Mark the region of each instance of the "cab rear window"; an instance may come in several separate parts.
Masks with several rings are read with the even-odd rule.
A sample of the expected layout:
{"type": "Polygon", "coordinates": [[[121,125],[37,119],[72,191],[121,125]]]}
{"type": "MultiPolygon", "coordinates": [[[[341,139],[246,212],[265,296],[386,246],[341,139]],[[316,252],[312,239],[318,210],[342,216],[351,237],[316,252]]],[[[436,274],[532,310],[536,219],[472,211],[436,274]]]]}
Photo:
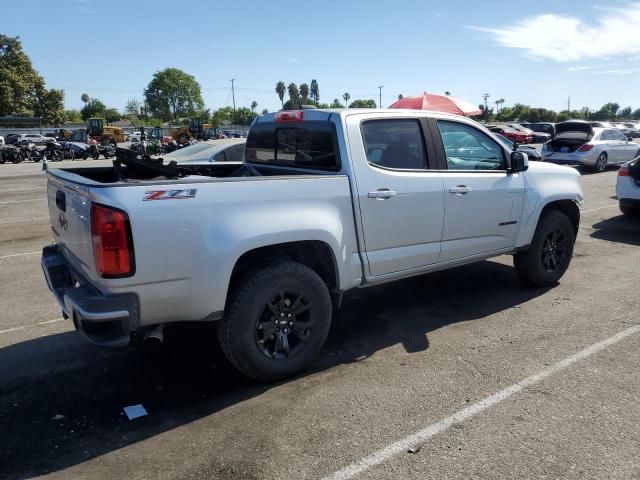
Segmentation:
{"type": "Polygon", "coordinates": [[[256,124],[252,128],[247,139],[245,154],[246,160],[250,162],[279,166],[330,171],[337,171],[340,167],[338,156],[335,129],[331,122],[316,122],[307,122],[285,125],[273,123],[256,124]]]}

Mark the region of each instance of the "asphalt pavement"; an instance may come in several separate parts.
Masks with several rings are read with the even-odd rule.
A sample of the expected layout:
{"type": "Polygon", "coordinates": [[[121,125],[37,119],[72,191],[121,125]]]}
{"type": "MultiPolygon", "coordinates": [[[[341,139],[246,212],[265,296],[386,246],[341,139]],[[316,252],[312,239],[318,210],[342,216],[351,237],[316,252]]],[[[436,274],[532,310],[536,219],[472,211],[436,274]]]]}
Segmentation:
{"type": "MultiPolygon", "coordinates": [[[[640,478],[640,332],[638,282],[640,267],[640,222],[621,217],[615,197],[616,170],[581,176],[585,199],[574,259],[562,281],[554,288],[528,288],[516,278],[510,256],[349,293],[335,318],[327,345],[310,370],[294,379],[266,386],[239,376],[223,358],[209,324],[169,329],[161,349],[104,349],[87,343],[62,316],[42,277],[39,251],[52,240],[47,214],[45,180],[40,164],[0,164],[0,478],[128,478],[305,479],[328,478],[422,479],[463,478],[640,478]],[[142,403],[148,415],[129,421],[122,408],[142,403]]],[[[108,164],[105,160],[54,164],[50,167],[108,164]]]]}

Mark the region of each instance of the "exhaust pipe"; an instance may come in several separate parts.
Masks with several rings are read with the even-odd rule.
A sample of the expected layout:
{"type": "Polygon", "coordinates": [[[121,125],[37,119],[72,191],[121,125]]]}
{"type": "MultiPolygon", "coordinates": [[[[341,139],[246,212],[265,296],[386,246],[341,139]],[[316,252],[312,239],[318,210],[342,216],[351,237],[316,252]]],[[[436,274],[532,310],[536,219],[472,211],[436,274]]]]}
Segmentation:
{"type": "Polygon", "coordinates": [[[151,345],[161,345],[163,342],[163,330],[164,324],[159,324],[152,327],[146,331],[144,336],[143,343],[151,345]]]}

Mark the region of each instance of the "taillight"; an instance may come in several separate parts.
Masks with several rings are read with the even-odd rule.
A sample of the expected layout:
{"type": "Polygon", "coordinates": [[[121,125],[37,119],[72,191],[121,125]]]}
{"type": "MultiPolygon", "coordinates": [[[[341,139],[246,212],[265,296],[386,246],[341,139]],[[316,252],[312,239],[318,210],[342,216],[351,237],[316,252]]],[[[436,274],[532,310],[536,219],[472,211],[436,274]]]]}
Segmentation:
{"type": "Polygon", "coordinates": [[[583,145],[577,150],[581,152],[586,152],[591,150],[594,146],[595,145],[591,144],[588,143],[583,145]]]}
{"type": "Polygon", "coordinates": [[[92,203],[91,212],[91,225],[93,249],[96,267],[99,274],[104,278],[113,278],[124,277],[133,275],[135,268],[133,245],[127,213],[120,210],[92,203]]]}
{"type": "Polygon", "coordinates": [[[301,110],[297,111],[287,111],[279,112],[275,114],[275,122],[278,123],[296,122],[303,121],[304,116],[304,112],[301,110]]]}
{"type": "Polygon", "coordinates": [[[630,170],[628,166],[626,165],[622,165],[618,171],[618,176],[626,177],[630,176],[630,170]]]}

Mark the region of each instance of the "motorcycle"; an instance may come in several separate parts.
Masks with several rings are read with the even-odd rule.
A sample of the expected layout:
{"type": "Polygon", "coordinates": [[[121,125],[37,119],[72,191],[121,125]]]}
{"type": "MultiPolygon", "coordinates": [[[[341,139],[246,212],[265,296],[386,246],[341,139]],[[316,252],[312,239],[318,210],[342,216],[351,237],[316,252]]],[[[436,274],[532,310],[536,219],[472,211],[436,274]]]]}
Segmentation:
{"type": "Polygon", "coordinates": [[[21,155],[24,160],[29,159],[35,162],[39,162],[42,158],[42,154],[34,144],[25,140],[21,142],[19,147],[21,155]]]}
{"type": "Polygon", "coordinates": [[[0,157],[0,163],[4,163],[8,161],[15,164],[21,163],[24,159],[20,151],[20,149],[12,145],[8,145],[1,148],[0,157]]]}
{"type": "Polygon", "coordinates": [[[55,141],[49,141],[46,145],[42,152],[44,156],[49,160],[54,161],[63,161],[64,155],[63,148],[61,144],[55,141]]]}

